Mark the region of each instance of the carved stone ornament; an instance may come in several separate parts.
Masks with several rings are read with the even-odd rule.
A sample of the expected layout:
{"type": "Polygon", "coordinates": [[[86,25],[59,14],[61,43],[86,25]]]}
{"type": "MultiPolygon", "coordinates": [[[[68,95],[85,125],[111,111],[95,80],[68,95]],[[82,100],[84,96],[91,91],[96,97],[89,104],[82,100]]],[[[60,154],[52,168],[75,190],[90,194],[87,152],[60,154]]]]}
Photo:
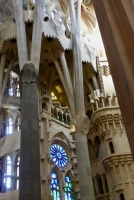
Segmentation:
{"type": "Polygon", "coordinates": [[[84,4],[88,4],[92,1],[90,0],[83,0],[83,1],[84,4]]]}
{"type": "Polygon", "coordinates": [[[26,63],[23,67],[22,71],[21,72],[21,78],[23,85],[25,83],[29,83],[27,84],[32,83],[38,83],[38,74],[36,69],[35,68],[34,64],[32,63],[26,63]]]}
{"type": "Polygon", "coordinates": [[[87,116],[83,114],[84,115],[76,115],[74,119],[71,120],[70,127],[71,132],[75,132],[80,133],[87,134],[89,130],[90,124],[90,122],[87,116]]]}

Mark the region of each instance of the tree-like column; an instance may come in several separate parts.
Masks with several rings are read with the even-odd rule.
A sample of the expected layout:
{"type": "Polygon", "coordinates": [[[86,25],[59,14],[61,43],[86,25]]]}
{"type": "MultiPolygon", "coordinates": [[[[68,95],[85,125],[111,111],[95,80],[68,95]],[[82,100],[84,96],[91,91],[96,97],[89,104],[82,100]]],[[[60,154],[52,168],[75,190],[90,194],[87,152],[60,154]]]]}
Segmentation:
{"type": "Polygon", "coordinates": [[[89,122],[88,118],[85,114],[84,97],[83,82],[83,78],[82,59],[81,54],[80,33],[80,29],[81,9],[81,0],[77,0],[76,5],[75,4],[76,8],[74,11],[74,2],[73,0],[69,0],[69,4],[70,16],[72,32],[72,37],[73,55],[74,67],[73,71],[74,75],[74,93],[76,113],[71,123],[72,132],[74,132],[74,136],[75,140],[77,157],[78,167],[78,171],[80,190],[81,200],[88,200],[90,199],[95,200],[94,193],[93,185],[92,181],[91,168],[89,158],[86,133],[87,134],[89,130],[89,122]]]}

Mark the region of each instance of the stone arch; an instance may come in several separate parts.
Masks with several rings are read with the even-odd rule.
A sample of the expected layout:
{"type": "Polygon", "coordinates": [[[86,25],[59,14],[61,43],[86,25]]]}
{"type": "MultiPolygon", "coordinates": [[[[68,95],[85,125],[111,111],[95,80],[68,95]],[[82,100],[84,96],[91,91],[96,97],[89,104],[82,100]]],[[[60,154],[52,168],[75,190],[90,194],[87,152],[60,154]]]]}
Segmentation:
{"type": "Polygon", "coordinates": [[[62,172],[60,170],[57,166],[55,166],[51,169],[51,173],[54,172],[56,173],[59,183],[60,191],[61,197],[63,194],[63,188],[64,184],[62,172]]]}
{"type": "Polygon", "coordinates": [[[48,111],[48,104],[46,102],[42,101],[42,110],[48,111]]]}
{"type": "Polygon", "coordinates": [[[101,145],[100,138],[96,135],[94,139],[94,142],[92,142],[90,138],[88,141],[88,145],[89,157],[91,161],[102,157],[102,149],[101,145]]]}
{"type": "Polygon", "coordinates": [[[65,177],[67,174],[70,178],[72,182],[75,182],[75,178],[71,171],[72,170],[68,170],[65,174],[65,177]]]}
{"type": "Polygon", "coordinates": [[[59,180],[61,180],[61,178],[63,182],[63,176],[61,171],[58,166],[55,165],[51,170],[51,172],[55,172],[56,173],[59,180]]]}
{"type": "Polygon", "coordinates": [[[51,142],[52,144],[55,140],[56,141],[59,143],[63,144],[64,146],[64,142],[69,148],[71,147],[69,139],[67,138],[63,132],[60,132],[56,134],[51,140],[52,142],[51,142]]]}
{"type": "Polygon", "coordinates": [[[101,142],[99,133],[95,133],[97,134],[94,134],[93,139],[93,145],[95,145],[96,138],[98,138],[101,142]]]}

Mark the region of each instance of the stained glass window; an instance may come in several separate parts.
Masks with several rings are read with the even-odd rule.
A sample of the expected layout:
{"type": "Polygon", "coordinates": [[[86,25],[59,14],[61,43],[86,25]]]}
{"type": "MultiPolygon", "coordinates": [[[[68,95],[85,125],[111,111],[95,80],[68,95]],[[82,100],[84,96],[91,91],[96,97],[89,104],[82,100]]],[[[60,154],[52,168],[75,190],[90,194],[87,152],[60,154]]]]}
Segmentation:
{"type": "Polygon", "coordinates": [[[57,178],[57,176],[55,172],[52,172],[51,174],[52,178],[51,183],[51,195],[53,195],[54,199],[55,200],[60,200],[60,193],[59,182],[57,178]]]}
{"type": "Polygon", "coordinates": [[[16,188],[18,191],[19,187],[19,175],[20,161],[20,156],[18,156],[16,162],[16,188]]]}
{"type": "Polygon", "coordinates": [[[12,120],[9,116],[8,121],[8,123],[6,129],[6,134],[12,134],[13,129],[12,125],[13,126],[12,120]]]}
{"type": "Polygon", "coordinates": [[[6,168],[4,176],[4,182],[5,190],[7,191],[11,189],[11,158],[12,157],[8,156],[6,158],[5,168],[6,168]]]}
{"type": "Polygon", "coordinates": [[[64,148],[58,144],[53,144],[51,147],[50,152],[52,159],[55,164],[60,167],[65,167],[66,166],[68,162],[68,158],[66,152],[64,148]]]}
{"type": "Polygon", "coordinates": [[[64,187],[65,196],[65,200],[74,200],[73,195],[73,188],[72,190],[73,186],[72,184],[69,176],[67,176],[66,175],[65,180],[66,187],[64,187]]]}

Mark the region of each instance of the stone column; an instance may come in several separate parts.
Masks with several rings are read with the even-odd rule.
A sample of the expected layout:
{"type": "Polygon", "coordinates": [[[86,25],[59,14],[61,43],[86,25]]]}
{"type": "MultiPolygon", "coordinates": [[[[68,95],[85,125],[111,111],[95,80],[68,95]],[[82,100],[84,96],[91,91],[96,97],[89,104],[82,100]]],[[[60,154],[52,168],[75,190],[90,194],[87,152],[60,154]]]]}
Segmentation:
{"type": "MultiPolygon", "coordinates": [[[[72,132],[74,132],[74,136],[76,145],[76,149],[78,166],[78,174],[79,178],[80,192],[81,200],[87,200],[91,199],[93,200],[95,199],[93,186],[89,158],[87,140],[87,138],[85,134],[87,134],[89,130],[89,125],[88,118],[85,114],[84,96],[83,79],[82,57],[81,55],[80,34],[81,11],[81,5],[82,1],[80,0],[76,1],[76,8],[74,11],[74,1],[70,0],[68,0],[70,16],[71,24],[72,38],[73,60],[74,64],[73,69],[73,81],[74,85],[73,86],[74,92],[75,112],[73,113],[72,114],[73,118],[72,123],[70,128],[72,128],[72,132]]],[[[71,111],[72,112],[72,108],[71,111]]]]}
{"type": "Polygon", "coordinates": [[[113,79],[118,98],[124,121],[132,153],[134,159],[134,86],[133,88],[134,82],[134,67],[133,69],[134,63],[134,25],[133,21],[134,15],[134,4],[132,0],[122,1],[124,0],[103,0],[99,1],[97,0],[93,0],[93,3],[98,21],[100,30],[101,32],[108,59],[110,65],[110,69],[113,79]]]}
{"type": "Polygon", "coordinates": [[[39,131],[38,104],[38,99],[37,78],[37,74],[34,65],[31,63],[27,64],[25,64],[21,72],[22,86],[22,101],[21,105],[22,107],[21,128],[21,141],[20,162],[20,189],[19,200],[39,200],[41,199],[40,178],[40,161],[39,140],[39,131]]]}
{"type": "Polygon", "coordinates": [[[73,131],[74,133],[74,135],[76,147],[77,160],[78,166],[78,173],[80,189],[81,200],[87,200],[92,199],[90,200],[95,200],[93,185],[91,171],[90,163],[89,158],[88,147],[87,142],[87,138],[86,134],[88,133],[89,129],[89,120],[87,116],[85,115],[77,115],[71,122],[72,133],[73,131]]]}

